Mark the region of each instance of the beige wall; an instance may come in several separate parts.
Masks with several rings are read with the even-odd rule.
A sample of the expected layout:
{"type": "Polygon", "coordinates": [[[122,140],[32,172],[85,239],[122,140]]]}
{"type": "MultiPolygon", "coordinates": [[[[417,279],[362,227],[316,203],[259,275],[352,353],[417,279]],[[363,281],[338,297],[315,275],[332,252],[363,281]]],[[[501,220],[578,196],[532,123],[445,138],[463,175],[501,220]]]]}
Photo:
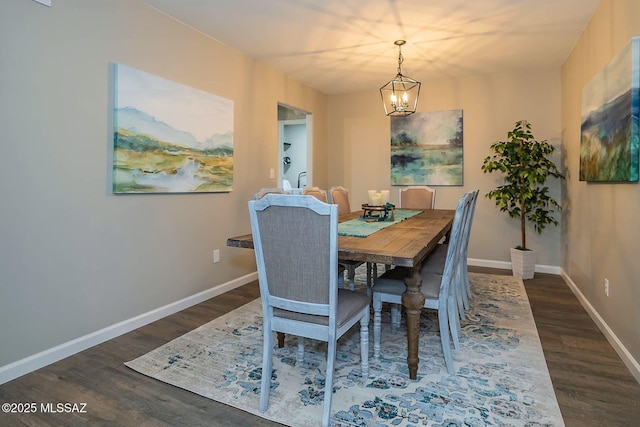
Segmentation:
{"type": "Polygon", "coordinates": [[[246,202],[258,188],[277,185],[269,176],[269,168],[277,168],[277,102],[285,103],[313,113],[315,176],[314,182],[325,186],[327,165],[326,126],[327,97],[163,15],[139,1],[123,0],[96,1],[76,0],[54,0],[51,8],[26,0],[3,0],[0,4],[0,127],[1,131],[0,208],[0,362],[2,366],[254,272],[253,252],[224,246],[228,236],[250,232],[246,202]],[[121,63],[234,101],[234,189],[231,193],[180,195],[111,195],[109,185],[111,63],[121,63]],[[212,263],[212,250],[221,249],[221,263],[212,263]]]}
{"type": "MultiPolygon", "coordinates": [[[[160,14],[139,1],[54,0],[52,9],[28,0],[0,1],[0,118],[2,158],[0,173],[0,353],[2,366],[254,272],[253,252],[224,247],[227,236],[249,232],[246,201],[257,188],[278,184],[269,178],[269,168],[277,168],[277,102],[294,106],[314,114],[314,185],[344,185],[351,190],[353,207],[365,201],[367,188],[389,188],[389,119],[383,116],[378,91],[327,97],[160,14]],[[221,194],[114,196],[109,193],[110,63],[120,63],[235,101],[234,192],[221,194]],[[212,264],[212,249],[221,249],[221,263],[212,264]]],[[[604,0],[562,70],[538,70],[452,81],[424,82],[419,112],[462,108],[464,112],[464,187],[438,187],[437,208],[452,208],[463,192],[478,187],[483,195],[497,184],[497,177],[481,174],[480,165],[492,142],[503,139],[515,121],[525,118],[531,122],[536,136],[563,147],[568,174],[562,230],[550,228],[540,237],[529,231],[531,246],[539,252],[539,263],[563,268],[637,361],[640,357],[639,263],[635,259],[637,241],[638,184],[587,184],[577,180],[581,89],[633,35],[640,34],[640,4],[634,0],[604,0]],[[611,298],[604,298],[601,284],[605,276],[611,280],[611,298]]],[[[508,249],[519,241],[517,225],[496,210],[492,202],[480,197],[469,249],[471,258],[508,262],[508,249]]],[[[552,182],[552,192],[557,198],[563,192],[560,185],[552,182]]],[[[392,200],[397,202],[397,187],[393,187],[392,200]]]]}
{"type": "MultiPolygon", "coordinates": [[[[482,196],[495,187],[501,180],[497,175],[485,175],[481,170],[482,159],[490,154],[489,146],[499,140],[504,140],[516,121],[526,119],[532,123],[534,134],[538,139],[547,139],[559,149],[555,159],[560,166],[560,143],[561,139],[560,116],[560,69],[554,70],[532,71],[520,74],[494,75],[469,79],[423,82],[418,111],[434,111],[454,109],[463,109],[464,131],[464,186],[437,186],[436,207],[454,209],[458,200],[465,191],[478,188],[482,196]]],[[[397,204],[399,187],[390,187],[390,119],[385,117],[379,94],[375,89],[370,92],[329,97],[329,141],[331,157],[329,164],[329,181],[331,185],[342,185],[350,189],[352,209],[367,201],[367,189],[391,189],[391,202],[397,204]]],[[[483,260],[510,262],[509,248],[520,244],[519,224],[497,210],[493,202],[481,196],[478,201],[469,247],[469,257],[483,260]]],[[[540,236],[531,229],[527,230],[528,246],[537,251],[539,264],[560,267],[560,228],[550,227],[540,236]]],[[[561,197],[561,184],[554,180],[549,182],[552,194],[558,201],[561,197]]]]}
{"type": "Polygon", "coordinates": [[[640,210],[640,183],[620,183],[616,184],[588,183],[579,181],[579,157],[582,89],[633,37],[640,35],[640,3],[636,0],[603,0],[562,68],[562,114],[563,142],[566,152],[566,163],[569,173],[565,203],[567,207],[563,220],[563,268],[583,296],[601,318],[635,362],[637,372],[640,355],[640,263],[638,259],[640,244],[638,217],[640,210]],[[604,278],[610,280],[610,295],[608,299],[604,294],[604,278]]]}

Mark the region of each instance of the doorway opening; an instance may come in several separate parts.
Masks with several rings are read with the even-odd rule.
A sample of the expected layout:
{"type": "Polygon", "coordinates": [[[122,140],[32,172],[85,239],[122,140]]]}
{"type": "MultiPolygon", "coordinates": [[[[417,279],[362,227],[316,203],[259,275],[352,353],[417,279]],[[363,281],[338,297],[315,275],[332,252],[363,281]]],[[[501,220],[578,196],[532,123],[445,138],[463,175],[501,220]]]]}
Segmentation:
{"type": "Polygon", "coordinates": [[[304,187],[312,185],[312,115],[305,111],[279,103],[278,108],[278,151],[279,155],[278,180],[278,187],[282,187],[286,191],[296,194],[300,193],[304,187]]]}

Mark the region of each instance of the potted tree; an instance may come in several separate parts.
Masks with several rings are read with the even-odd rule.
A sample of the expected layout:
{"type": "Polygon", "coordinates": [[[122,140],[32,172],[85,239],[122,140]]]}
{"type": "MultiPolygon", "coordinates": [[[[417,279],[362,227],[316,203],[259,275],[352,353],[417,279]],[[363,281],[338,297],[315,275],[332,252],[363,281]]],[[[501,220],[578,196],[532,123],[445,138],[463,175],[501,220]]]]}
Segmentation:
{"type": "Polygon", "coordinates": [[[531,222],[536,232],[541,233],[549,223],[558,226],[558,222],[553,215],[554,209],[561,210],[560,204],[549,195],[549,189],[545,184],[549,177],[564,179],[565,177],[549,158],[556,148],[545,140],[536,141],[531,131],[531,124],[524,119],[515,123],[515,128],[507,133],[508,139],[494,143],[490,148],[494,154],[485,158],[482,167],[484,173],[498,171],[505,174],[504,184],[486,194],[487,198],[494,199],[497,207],[511,217],[520,220],[521,230],[521,244],[515,248],[511,248],[513,274],[526,279],[533,278],[535,267],[535,253],[527,247],[526,234],[526,221],[531,222]]]}

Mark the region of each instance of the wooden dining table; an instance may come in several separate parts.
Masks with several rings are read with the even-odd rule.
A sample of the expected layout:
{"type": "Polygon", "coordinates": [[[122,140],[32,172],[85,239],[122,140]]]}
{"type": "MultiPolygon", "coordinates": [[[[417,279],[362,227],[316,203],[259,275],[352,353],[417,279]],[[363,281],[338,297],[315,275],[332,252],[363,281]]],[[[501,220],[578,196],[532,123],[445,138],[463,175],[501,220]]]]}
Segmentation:
{"type": "MultiPolygon", "coordinates": [[[[405,279],[406,290],[402,296],[402,303],[405,308],[407,320],[407,338],[408,354],[407,361],[410,379],[416,380],[419,360],[418,354],[420,314],[426,298],[421,292],[421,281],[420,268],[422,263],[441,240],[449,235],[452,226],[455,210],[429,209],[409,218],[382,229],[366,237],[338,236],[338,260],[359,261],[389,265],[407,267],[408,273],[405,279]]],[[[253,249],[253,239],[251,234],[228,238],[226,246],[253,249]]],[[[339,222],[355,219],[362,215],[362,211],[340,215],[339,222]]]]}

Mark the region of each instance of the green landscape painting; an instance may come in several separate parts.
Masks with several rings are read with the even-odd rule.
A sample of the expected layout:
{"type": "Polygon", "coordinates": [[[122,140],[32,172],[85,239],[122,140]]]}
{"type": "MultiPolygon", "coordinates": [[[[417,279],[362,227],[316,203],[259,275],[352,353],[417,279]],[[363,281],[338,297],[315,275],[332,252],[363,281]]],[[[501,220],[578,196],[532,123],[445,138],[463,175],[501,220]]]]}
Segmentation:
{"type": "Polygon", "coordinates": [[[442,111],[419,113],[404,117],[391,117],[391,185],[397,186],[412,185],[435,185],[458,186],[463,185],[463,119],[462,110],[449,110],[442,111]]]}
{"type": "Polygon", "coordinates": [[[180,193],[203,192],[228,192],[232,190],[233,178],[233,101],[182,85],[121,64],[115,64],[115,85],[113,177],[113,193],[180,193]]]}
{"type": "Polygon", "coordinates": [[[640,109],[640,37],[634,37],[617,56],[583,88],[579,180],[584,181],[607,182],[636,182],[639,178],[639,159],[640,137],[639,125],[640,109]]]}

